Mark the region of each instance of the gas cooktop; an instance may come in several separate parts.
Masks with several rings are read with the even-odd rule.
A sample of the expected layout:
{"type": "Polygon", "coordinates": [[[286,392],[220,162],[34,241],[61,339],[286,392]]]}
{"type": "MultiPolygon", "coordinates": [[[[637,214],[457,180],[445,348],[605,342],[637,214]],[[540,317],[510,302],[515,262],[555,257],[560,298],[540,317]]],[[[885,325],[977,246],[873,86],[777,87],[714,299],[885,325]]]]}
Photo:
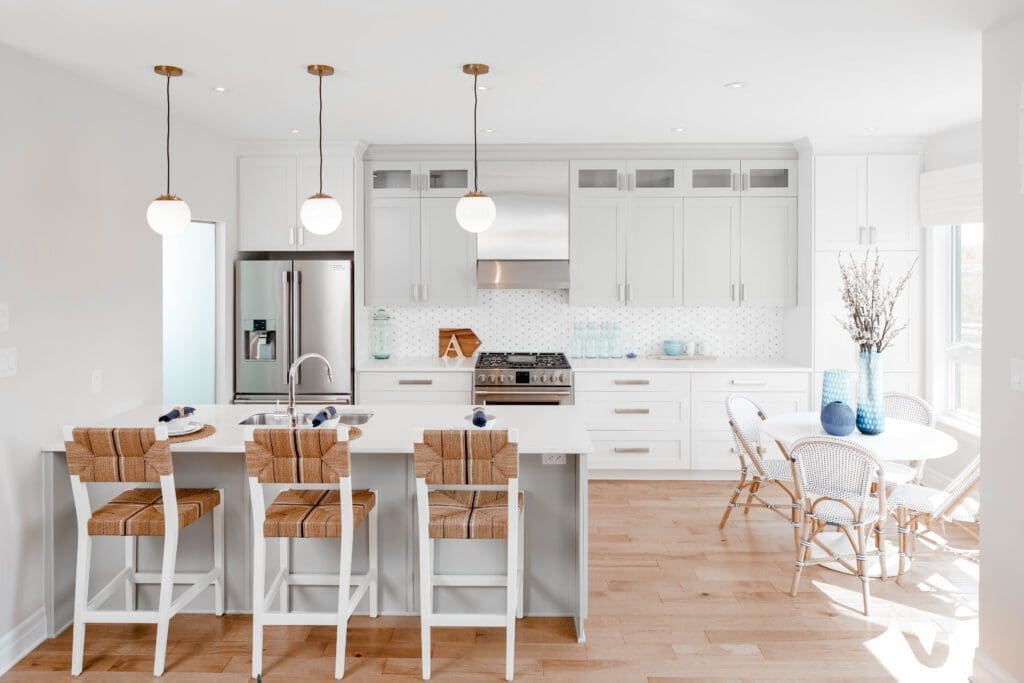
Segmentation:
{"type": "Polygon", "coordinates": [[[503,353],[485,352],[477,356],[475,386],[495,386],[566,387],[571,386],[570,364],[563,353],[539,353],[519,352],[503,353]]]}
{"type": "Polygon", "coordinates": [[[476,369],[569,369],[570,365],[564,353],[494,352],[484,352],[479,355],[476,364],[476,369]]]}

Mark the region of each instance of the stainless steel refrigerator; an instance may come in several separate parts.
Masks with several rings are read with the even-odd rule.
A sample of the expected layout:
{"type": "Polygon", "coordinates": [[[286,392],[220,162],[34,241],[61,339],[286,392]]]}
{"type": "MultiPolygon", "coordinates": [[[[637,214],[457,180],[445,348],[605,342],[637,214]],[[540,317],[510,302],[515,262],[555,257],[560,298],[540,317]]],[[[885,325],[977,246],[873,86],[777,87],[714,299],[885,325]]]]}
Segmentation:
{"type": "Polygon", "coordinates": [[[333,368],[334,382],[329,382],[324,368],[318,363],[307,364],[300,370],[296,387],[296,401],[311,403],[352,403],[352,321],[353,291],[352,262],[348,260],[297,260],[242,260],[236,262],[235,403],[286,401],[288,393],[288,372],[293,360],[304,353],[315,352],[327,357],[333,368]]]}

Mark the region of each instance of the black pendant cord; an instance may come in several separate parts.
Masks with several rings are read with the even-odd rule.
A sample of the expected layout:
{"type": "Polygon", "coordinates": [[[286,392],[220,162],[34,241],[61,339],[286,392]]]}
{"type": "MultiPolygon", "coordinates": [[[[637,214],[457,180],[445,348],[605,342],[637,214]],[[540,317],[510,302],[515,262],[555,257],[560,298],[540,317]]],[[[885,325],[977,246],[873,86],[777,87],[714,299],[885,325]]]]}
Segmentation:
{"type": "Polygon", "coordinates": [[[322,120],[323,110],[323,106],[322,83],[323,75],[322,69],[318,75],[318,95],[319,101],[318,124],[319,169],[319,187],[318,194],[323,194],[323,124],[322,120]]]}
{"type": "Polygon", "coordinates": [[[473,88],[474,94],[473,126],[474,150],[474,192],[479,192],[478,185],[478,155],[477,151],[478,139],[477,115],[478,103],[478,92],[477,83],[478,75],[474,74],[473,88]]]}
{"type": "Polygon", "coordinates": [[[166,156],[166,194],[170,196],[170,130],[171,126],[170,113],[170,86],[171,78],[169,74],[166,78],[166,136],[165,140],[166,156]]]}

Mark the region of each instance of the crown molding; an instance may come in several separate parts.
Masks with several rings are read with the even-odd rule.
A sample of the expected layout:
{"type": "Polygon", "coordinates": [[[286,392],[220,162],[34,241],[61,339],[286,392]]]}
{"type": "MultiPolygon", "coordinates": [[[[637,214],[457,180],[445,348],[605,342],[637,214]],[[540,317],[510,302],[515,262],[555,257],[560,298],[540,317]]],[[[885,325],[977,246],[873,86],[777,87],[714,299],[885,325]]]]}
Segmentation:
{"type": "MultiPolygon", "coordinates": [[[[479,146],[479,158],[485,160],[635,159],[639,160],[732,159],[797,159],[797,152],[793,143],[667,143],[659,144],[492,144],[479,146]]],[[[473,145],[371,144],[366,148],[364,159],[368,161],[435,160],[462,160],[472,158],[473,145]]]]}
{"type": "Polygon", "coordinates": [[[868,154],[872,153],[885,154],[905,153],[910,154],[923,154],[926,138],[922,136],[872,136],[824,137],[808,137],[798,140],[795,145],[801,154],[868,154]]]}

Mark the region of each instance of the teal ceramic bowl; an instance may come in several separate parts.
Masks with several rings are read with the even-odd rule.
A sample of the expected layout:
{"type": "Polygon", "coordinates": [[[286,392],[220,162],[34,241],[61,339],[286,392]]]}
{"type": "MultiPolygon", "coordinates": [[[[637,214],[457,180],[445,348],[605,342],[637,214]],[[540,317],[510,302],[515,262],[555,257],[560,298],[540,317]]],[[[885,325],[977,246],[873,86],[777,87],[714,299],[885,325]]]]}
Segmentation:
{"type": "Polygon", "coordinates": [[[665,355],[672,356],[677,356],[681,354],[683,344],[681,340],[663,340],[663,348],[665,355]]]}

